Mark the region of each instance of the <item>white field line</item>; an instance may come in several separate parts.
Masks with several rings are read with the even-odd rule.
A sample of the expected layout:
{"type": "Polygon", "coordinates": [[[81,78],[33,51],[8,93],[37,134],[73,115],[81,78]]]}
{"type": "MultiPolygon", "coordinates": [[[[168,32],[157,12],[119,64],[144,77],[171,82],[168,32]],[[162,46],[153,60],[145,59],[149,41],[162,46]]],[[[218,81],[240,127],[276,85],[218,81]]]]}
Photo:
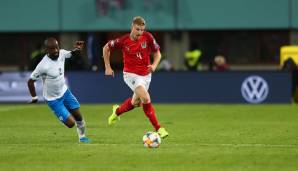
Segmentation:
{"type": "MultiPolygon", "coordinates": [[[[298,143],[297,145],[293,144],[210,144],[206,143],[188,144],[173,144],[169,143],[170,146],[202,146],[219,147],[256,147],[273,148],[298,148],[298,143]]],[[[109,146],[126,145],[139,145],[142,143],[138,144],[94,144],[90,143],[92,144],[82,144],[84,145],[88,145],[109,146]]]]}
{"type": "Polygon", "coordinates": [[[28,106],[14,106],[4,107],[0,106],[0,113],[3,112],[8,112],[17,110],[21,110],[31,108],[37,107],[36,106],[32,106],[31,104],[31,107],[28,103],[28,106]]]}
{"type": "MultiPolygon", "coordinates": [[[[174,146],[198,146],[217,147],[245,147],[264,148],[298,148],[298,144],[210,144],[206,143],[188,144],[174,144],[170,143],[167,145],[174,146]]],[[[142,146],[142,143],[128,144],[116,144],[110,143],[112,144],[102,143],[96,143],[84,144],[80,144],[78,143],[77,145],[88,146],[142,146]]],[[[77,144],[56,144],[52,143],[54,144],[0,144],[0,146],[67,146],[65,145],[70,146],[75,145],[77,144]]]]}
{"type": "Polygon", "coordinates": [[[233,147],[258,147],[275,148],[298,148],[298,144],[198,144],[196,145],[203,146],[216,146],[233,147]]]}

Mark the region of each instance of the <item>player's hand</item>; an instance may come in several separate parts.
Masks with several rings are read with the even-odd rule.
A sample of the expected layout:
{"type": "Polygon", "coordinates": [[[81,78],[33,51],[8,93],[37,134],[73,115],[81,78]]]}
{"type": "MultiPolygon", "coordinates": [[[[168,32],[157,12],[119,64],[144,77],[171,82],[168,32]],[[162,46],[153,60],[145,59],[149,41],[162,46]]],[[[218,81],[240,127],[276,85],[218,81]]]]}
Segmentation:
{"type": "Polygon", "coordinates": [[[80,49],[83,49],[84,45],[84,41],[76,41],[74,47],[74,48],[82,50],[80,49]]]}
{"type": "Polygon", "coordinates": [[[148,65],[148,71],[152,73],[156,70],[156,66],[150,65],[148,65]]]}
{"type": "Polygon", "coordinates": [[[29,101],[27,102],[31,104],[33,103],[37,103],[38,101],[38,97],[36,95],[35,97],[31,97],[33,98],[29,101]]]}
{"type": "Polygon", "coordinates": [[[114,77],[114,71],[110,68],[106,68],[105,71],[105,75],[114,77]]]}

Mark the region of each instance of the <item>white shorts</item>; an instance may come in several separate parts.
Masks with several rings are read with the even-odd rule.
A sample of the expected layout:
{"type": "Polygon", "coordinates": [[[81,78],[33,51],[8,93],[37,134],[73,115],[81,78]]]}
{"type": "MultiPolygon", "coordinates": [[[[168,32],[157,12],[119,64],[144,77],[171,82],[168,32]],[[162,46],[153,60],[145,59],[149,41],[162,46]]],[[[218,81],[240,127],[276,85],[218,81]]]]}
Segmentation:
{"type": "Polygon", "coordinates": [[[141,76],[133,73],[123,72],[123,77],[125,82],[130,88],[133,92],[134,92],[137,87],[140,86],[144,86],[148,92],[148,90],[150,85],[151,79],[151,75],[152,75],[151,73],[145,76],[141,76]]]}

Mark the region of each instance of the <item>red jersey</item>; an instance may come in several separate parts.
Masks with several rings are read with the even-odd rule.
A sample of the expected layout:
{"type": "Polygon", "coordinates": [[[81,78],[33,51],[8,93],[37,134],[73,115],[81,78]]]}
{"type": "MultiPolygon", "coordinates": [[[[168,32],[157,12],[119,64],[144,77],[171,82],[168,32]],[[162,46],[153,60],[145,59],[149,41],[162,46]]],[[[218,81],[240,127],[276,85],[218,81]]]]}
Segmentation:
{"type": "Polygon", "coordinates": [[[111,50],[120,49],[122,50],[124,62],[124,72],[134,73],[135,74],[144,76],[149,74],[148,67],[151,64],[150,57],[151,52],[155,52],[159,50],[160,48],[151,33],[147,32],[142,32],[144,33],[140,36],[138,40],[131,40],[129,34],[125,34],[125,35],[119,38],[112,40],[108,42],[108,45],[111,50]]]}

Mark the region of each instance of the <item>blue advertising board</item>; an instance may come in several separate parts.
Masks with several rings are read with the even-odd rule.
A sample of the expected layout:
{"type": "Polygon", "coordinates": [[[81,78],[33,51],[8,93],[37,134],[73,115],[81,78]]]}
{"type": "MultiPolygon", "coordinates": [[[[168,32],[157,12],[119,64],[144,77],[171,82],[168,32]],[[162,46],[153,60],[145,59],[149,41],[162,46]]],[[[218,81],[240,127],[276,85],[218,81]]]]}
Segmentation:
{"type": "MultiPolygon", "coordinates": [[[[0,73],[0,103],[3,102],[26,102],[30,100],[31,100],[30,94],[28,90],[27,83],[30,73],[26,72],[9,72],[5,73],[0,73]]],[[[35,83],[36,90],[37,96],[42,97],[42,83],[43,82],[39,81],[35,83]]],[[[39,101],[43,101],[43,99],[44,98],[39,98],[39,101]]]]}
{"type": "MultiPolygon", "coordinates": [[[[254,71],[244,72],[233,71],[229,72],[157,72],[153,74],[149,92],[154,103],[251,103],[255,104],[262,103],[291,103],[292,74],[285,72],[274,71],[260,72],[261,71],[253,72],[254,71]]],[[[121,72],[115,73],[115,77],[109,77],[100,72],[67,72],[66,78],[68,86],[81,103],[119,103],[131,96],[133,92],[129,88],[123,81],[123,75],[121,72]]],[[[0,73],[0,102],[26,102],[31,98],[26,84],[31,73],[21,72],[0,73]]],[[[37,81],[36,86],[39,99],[42,100],[42,85],[41,81],[37,81]]]]}
{"type": "MultiPolygon", "coordinates": [[[[159,103],[255,103],[291,103],[291,74],[284,72],[238,72],[159,72],[153,74],[152,80],[149,91],[150,91],[152,101],[159,103]]],[[[70,73],[67,75],[70,87],[73,92],[81,102],[92,103],[110,103],[121,102],[128,97],[132,95],[132,92],[124,82],[122,73],[116,73],[114,78],[105,76],[103,73],[87,73],[78,72],[76,73],[70,73]]]]}

